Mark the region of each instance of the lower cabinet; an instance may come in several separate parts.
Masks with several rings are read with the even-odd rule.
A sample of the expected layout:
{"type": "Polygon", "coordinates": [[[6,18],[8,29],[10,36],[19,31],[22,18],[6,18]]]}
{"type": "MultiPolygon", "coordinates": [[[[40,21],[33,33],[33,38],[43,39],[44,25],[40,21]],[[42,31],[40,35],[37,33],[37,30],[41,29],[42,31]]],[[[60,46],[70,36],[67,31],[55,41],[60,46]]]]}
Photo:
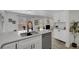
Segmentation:
{"type": "Polygon", "coordinates": [[[37,36],[35,37],[29,38],[18,42],[18,49],[41,49],[42,48],[42,44],[41,40],[42,42],[41,36],[37,36]]]}
{"type": "Polygon", "coordinates": [[[3,49],[17,49],[17,43],[15,42],[16,43],[11,43],[4,46],[3,49]]]}
{"type": "Polygon", "coordinates": [[[18,43],[18,49],[30,49],[31,48],[30,45],[30,41],[27,41],[27,38],[26,40],[20,41],[18,43]]]}
{"type": "Polygon", "coordinates": [[[17,45],[18,45],[18,49],[51,49],[51,38],[52,40],[51,32],[47,32],[49,33],[42,34],[42,37],[41,35],[30,38],[20,41],[19,41],[17,45]]]}
{"type": "Polygon", "coordinates": [[[36,36],[38,37],[32,38],[35,40],[31,40],[31,49],[42,49],[42,40],[41,36],[36,36]]]}
{"type": "Polygon", "coordinates": [[[41,35],[39,35],[34,37],[33,37],[21,40],[22,41],[18,41],[11,43],[7,44],[1,48],[6,49],[42,49],[42,40],[41,35]]]}
{"type": "Polygon", "coordinates": [[[19,41],[14,42],[6,45],[2,47],[5,49],[51,49],[51,32],[47,33],[44,33],[46,34],[38,35],[33,37],[25,38],[27,39],[22,39],[19,41]]]}

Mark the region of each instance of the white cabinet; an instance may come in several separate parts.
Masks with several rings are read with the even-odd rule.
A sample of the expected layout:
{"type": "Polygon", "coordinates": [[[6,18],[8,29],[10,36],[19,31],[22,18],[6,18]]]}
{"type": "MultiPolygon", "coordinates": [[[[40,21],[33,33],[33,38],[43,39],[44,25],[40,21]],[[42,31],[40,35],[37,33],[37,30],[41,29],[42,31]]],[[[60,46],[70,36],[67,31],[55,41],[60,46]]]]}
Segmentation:
{"type": "Polygon", "coordinates": [[[17,43],[11,43],[6,45],[2,48],[5,49],[17,49],[17,43]]]}
{"type": "Polygon", "coordinates": [[[53,31],[54,35],[53,36],[54,38],[61,40],[61,41],[68,42],[69,41],[69,38],[68,38],[69,36],[68,35],[69,35],[69,19],[68,19],[68,12],[65,11],[61,11],[62,12],[56,13],[54,14],[53,18],[55,23],[60,23],[61,22],[61,24],[58,25],[59,25],[54,27],[54,31],[53,31]],[[60,28],[66,28],[63,31],[62,29],[58,29],[59,26],[60,28]],[[63,24],[62,24],[63,21],[63,24]],[[62,25],[64,25],[62,26],[62,25]],[[56,27],[57,27],[57,28],[56,27]]]}
{"type": "Polygon", "coordinates": [[[42,40],[41,35],[36,35],[38,36],[31,37],[24,39],[22,39],[19,41],[14,42],[10,43],[3,44],[1,47],[3,49],[42,49],[42,40]]]}
{"type": "Polygon", "coordinates": [[[64,30],[60,30],[54,29],[54,33],[53,37],[62,41],[67,42],[67,37],[65,33],[67,32],[64,30]]]}
{"type": "Polygon", "coordinates": [[[30,41],[26,41],[28,40],[26,39],[18,42],[18,49],[30,49],[31,48],[30,45],[30,41]]]}
{"type": "Polygon", "coordinates": [[[5,11],[4,18],[4,32],[10,32],[18,29],[18,15],[16,13],[6,12],[5,11]]]}
{"type": "Polygon", "coordinates": [[[31,42],[31,49],[41,49],[42,47],[42,40],[41,36],[36,36],[38,37],[30,38],[32,39],[31,42]]]}
{"type": "Polygon", "coordinates": [[[34,36],[36,37],[29,38],[18,42],[18,49],[41,49],[42,48],[42,44],[41,40],[42,42],[41,36],[34,36]]]}

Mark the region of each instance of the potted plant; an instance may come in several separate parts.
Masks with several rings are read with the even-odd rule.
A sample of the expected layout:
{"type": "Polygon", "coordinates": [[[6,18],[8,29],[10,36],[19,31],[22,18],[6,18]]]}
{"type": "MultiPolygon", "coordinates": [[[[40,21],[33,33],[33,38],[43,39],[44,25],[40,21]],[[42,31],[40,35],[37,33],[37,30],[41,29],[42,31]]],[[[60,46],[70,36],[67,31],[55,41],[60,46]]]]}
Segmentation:
{"type": "Polygon", "coordinates": [[[70,32],[72,32],[74,37],[74,42],[72,43],[72,47],[73,47],[77,48],[77,44],[75,43],[76,35],[76,34],[78,31],[77,32],[78,22],[74,22],[71,24],[73,24],[70,28],[70,32]]]}

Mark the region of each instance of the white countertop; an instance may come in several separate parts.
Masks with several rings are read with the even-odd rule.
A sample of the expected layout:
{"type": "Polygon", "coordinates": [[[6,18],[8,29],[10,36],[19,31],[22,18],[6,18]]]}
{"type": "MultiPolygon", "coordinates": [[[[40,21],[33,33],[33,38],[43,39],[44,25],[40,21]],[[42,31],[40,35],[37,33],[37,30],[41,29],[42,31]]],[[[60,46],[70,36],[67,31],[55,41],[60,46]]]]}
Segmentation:
{"type": "Polygon", "coordinates": [[[47,33],[52,31],[50,30],[43,30],[41,31],[36,31],[40,34],[42,34],[47,33]]]}
{"type": "Polygon", "coordinates": [[[12,42],[13,41],[20,40],[25,38],[29,39],[28,38],[32,37],[46,33],[51,32],[50,30],[41,30],[43,31],[38,31],[38,34],[36,34],[29,36],[24,36],[26,37],[19,36],[17,32],[12,32],[4,33],[0,34],[0,46],[5,43],[12,42]]]}

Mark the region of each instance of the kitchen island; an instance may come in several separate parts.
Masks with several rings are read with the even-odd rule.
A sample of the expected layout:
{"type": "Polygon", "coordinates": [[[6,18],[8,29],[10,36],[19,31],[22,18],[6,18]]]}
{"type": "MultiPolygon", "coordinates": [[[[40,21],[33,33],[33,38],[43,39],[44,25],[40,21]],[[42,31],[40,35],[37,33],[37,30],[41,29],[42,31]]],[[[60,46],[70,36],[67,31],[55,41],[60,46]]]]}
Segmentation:
{"type": "MultiPolygon", "coordinates": [[[[34,34],[29,36],[24,36],[23,38],[22,36],[19,35],[18,34],[17,32],[8,32],[8,33],[2,33],[2,34],[0,34],[0,47],[2,49],[4,48],[4,49],[42,49],[44,46],[42,46],[48,43],[42,42],[46,40],[43,40],[43,38],[42,38],[43,36],[45,37],[43,34],[46,34],[46,33],[51,33],[51,31],[49,30],[38,31],[38,33],[37,34],[34,34]],[[44,43],[45,43],[45,44],[44,43]]],[[[51,44],[51,42],[50,43],[48,42],[49,44],[51,44]]],[[[50,48],[51,48],[51,45],[50,48]]],[[[50,39],[48,38],[48,39],[50,39]]],[[[51,36],[50,36],[51,37],[51,36]]],[[[51,40],[50,40],[51,41],[51,40]]],[[[45,48],[44,48],[45,49],[45,48]]],[[[47,49],[47,48],[46,49],[47,49]]],[[[49,49],[49,48],[48,49],[49,49]]]]}

